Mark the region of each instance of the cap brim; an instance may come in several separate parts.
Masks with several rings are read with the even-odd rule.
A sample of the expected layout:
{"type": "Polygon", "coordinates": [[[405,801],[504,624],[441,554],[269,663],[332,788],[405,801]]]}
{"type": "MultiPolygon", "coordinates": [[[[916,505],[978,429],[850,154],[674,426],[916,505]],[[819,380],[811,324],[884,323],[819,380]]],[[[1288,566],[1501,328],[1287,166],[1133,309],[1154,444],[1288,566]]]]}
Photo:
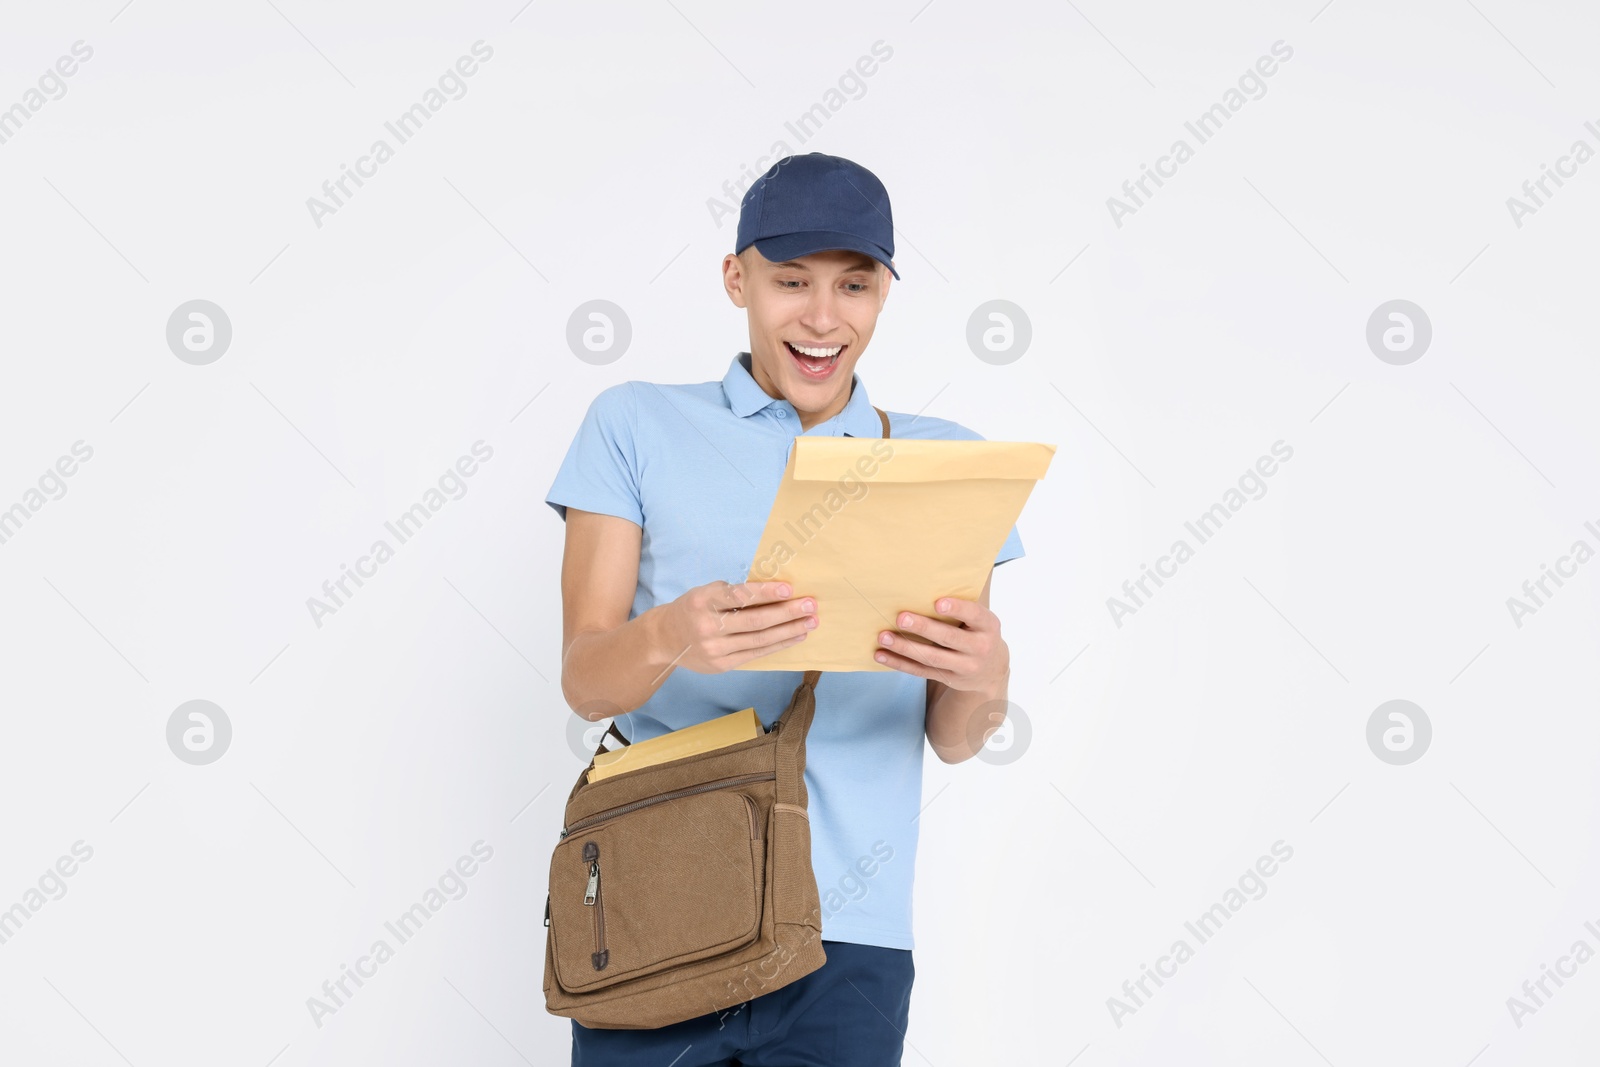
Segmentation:
{"type": "Polygon", "coordinates": [[[764,258],[771,262],[784,262],[822,251],[839,250],[861,252],[886,266],[897,281],[901,278],[891,262],[891,255],[881,247],[852,234],[835,231],[809,231],[770,237],[755,241],[754,245],[764,258]]]}

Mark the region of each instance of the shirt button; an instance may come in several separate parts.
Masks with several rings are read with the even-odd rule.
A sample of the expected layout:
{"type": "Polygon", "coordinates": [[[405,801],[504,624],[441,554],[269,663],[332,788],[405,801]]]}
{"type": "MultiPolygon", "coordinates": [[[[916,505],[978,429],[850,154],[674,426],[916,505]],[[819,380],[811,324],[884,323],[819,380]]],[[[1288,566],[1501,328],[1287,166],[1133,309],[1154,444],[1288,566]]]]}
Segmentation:
{"type": "Polygon", "coordinates": [[[789,414],[788,410],[781,407],[780,406],[777,410],[778,417],[783,418],[787,418],[789,414]]]}

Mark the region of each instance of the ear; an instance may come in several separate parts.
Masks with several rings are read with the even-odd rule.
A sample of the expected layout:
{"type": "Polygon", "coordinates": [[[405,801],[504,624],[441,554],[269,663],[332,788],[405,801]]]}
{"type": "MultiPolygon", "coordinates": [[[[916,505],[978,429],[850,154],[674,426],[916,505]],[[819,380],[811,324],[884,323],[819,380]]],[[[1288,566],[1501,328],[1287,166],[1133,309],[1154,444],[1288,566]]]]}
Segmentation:
{"type": "Polygon", "coordinates": [[[742,261],[737,254],[729,253],[722,262],[724,288],[732,303],[738,308],[747,308],[747,303],[744,288],[747,279],[742,261]]]}
{"type": "Polygon", "coordinates": [[[888,268],[880,264],[880,273],[882,277],[882,283],[880,287],[880,312],[886,301],[893,279],[893,275],[888,268]]]}

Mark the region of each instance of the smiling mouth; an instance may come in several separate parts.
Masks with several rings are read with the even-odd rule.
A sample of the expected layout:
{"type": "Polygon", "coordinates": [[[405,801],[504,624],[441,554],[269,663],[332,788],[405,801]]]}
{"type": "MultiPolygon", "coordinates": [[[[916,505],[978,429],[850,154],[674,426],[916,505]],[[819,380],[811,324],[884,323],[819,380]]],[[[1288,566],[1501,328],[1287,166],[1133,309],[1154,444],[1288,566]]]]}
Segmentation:
{"type": "Polygon", "coordinates": [[[791,357],[806,377],[821,380],[830,376],[847,346],[843,345],[831,346],[804,346],[805,351],[801,351],[792,342],[783,342],[791,357]],[[807,353],[819,353],[813,355],[807,353]]]}

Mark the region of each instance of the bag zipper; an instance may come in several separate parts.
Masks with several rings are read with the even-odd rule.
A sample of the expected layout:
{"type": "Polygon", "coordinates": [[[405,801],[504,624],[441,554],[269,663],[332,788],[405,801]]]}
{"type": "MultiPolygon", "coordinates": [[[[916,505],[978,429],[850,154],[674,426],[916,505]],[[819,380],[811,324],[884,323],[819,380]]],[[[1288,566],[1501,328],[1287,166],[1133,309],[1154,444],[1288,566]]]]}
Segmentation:
{"type": "MultiPolygon", "coordinates": [[[[761,772],[732,777],[687,787],[604,810],[579,820],[561,830],[560,837],[564,838],[581,829],[586,829],[615,817],[658,803],[700,793],[763,780],[775,780],[776,772],[761,772]]],[[[592,872],[592,879],[599,877],[592,872]]],[[[752,811],[752,827],[755,817],[752,811]]]]}
{"type": "MultiPolygon", "coordinates": [[[[571,833],[653,804],[713,790],[764,780],[775,780],[776,773],[762,772],[726,778],[639,800],[597,813],[562,829],[560,837],[564,838],[571,833]]],[[[606,946],[604,911],[598,841],[584,842],[582,857],[589,867],[583,904],[594,909],[593,948],[591,963],[596,971],[604,970],[609,962],[609,951],[606,946]]],[[[758,836],[757,805],[753,797],[740,793],[749,813],[750,837],[753,842],[758,836]]],[[[550,901],[547,894],[545,925],[550,925],[550,901]]]]}
{"type": "Polygon", "coordinates": [[[594,915],[594,938],[595,950],[590,957],[595,970],[603,970],[609,962],[609,953],[605,945],[604,910],[600,892],[599,846],[595,841],[585,842],[583,857],[590,865],[584,900],[584,904],[595,908],[594,915]]]}

